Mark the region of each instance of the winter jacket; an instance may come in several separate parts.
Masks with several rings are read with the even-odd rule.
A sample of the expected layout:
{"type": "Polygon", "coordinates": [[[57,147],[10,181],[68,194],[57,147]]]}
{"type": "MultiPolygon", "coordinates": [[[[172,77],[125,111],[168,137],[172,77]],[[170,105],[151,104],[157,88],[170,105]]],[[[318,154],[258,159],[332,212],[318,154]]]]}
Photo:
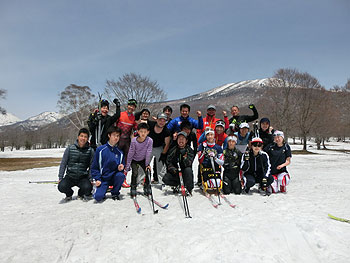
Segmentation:
{"type": "Polygon", "coordinates": [[[214,153],[214,161],[219,165],[223,165],[224,161],[223,160],[223,152],[222,147],[217,144],[213,143],[211,143],[203,142],[198,148],[198,159],[200,163],[201,164],[205,167],[212,167],[211,163],[210,154],[211,152],[214,153]]]}
{"type": "MultiPolygon", "coordinates": [[[[198,141],[200,137],[204,132],[207,127],[209,127],[215,130],[216,124],[217,121],[221,119],[216,118],[214,114],[214,116],[211,116],[207,115],[204,119],[203,117],[203,128],[201,129],[197,129],[197,139],[198,141]]],[[[225,125],[224,130],[228,129],[229,127],[229,121],[227,116],[225,116],[224,119],[225,125]]]]}
{"type": "Polygon", "coordinates": [[[259,118],[259,115],[257,110],[254,106],[252,109],[253,113],[254,114],[250,116],[248,115],[244,115],[234,116],[229,119],[229,124],[235,123],[235,131],[238,131],[239,129],[239,125],[242,123],[247,122],[247,123],[255,120],[259,118]]]}
{"type": "Polygon", "coordinates": [[[190,117],[185,118],[181,116],[179,116],[169,122],[167,125],[168,130],[172,133],[176,132],[180,132],[180,125],[184,120],[188,120],[191,124],[193,128],[199,129],[203,129],[203,119],[202,117],[198,117],[198,121],[190,117]]]}
{"type": "Polygon", "coordinates": [[[168,152],[167,158],[166,161],[167,171],[172,174],[175,174],[178,170],[178,163],[180,162],[181,171],[188,167],[192,168],[192,164],[194,160],[195,155],[193,150],[190,146],[186,145],[185,148],[181,149],[176,145],[175,147],[171,148],[168,152]]]}
{"type": "Polygon", "coordinates": [[[68,146],[65,151],[60,165],[58,179],[62,180],[66,171],[66,176],[71,178],[74,180],[79,180],[85,177],[89,177],[89,168],[93,159],[94,151],[89,145],[88,143],[83,146],[85,147],[80,148],[77,140],[74,144],[68,146]]]}
{"type": "Polygon", "coordinates": [[[267,153],[263,151],[260,151],[257,156],[254,156],[253,152],[251,149],[249,152],[249,160],[245,160],[245,156],[244,154],[242,155],[241,164],[241,170],[243,170],[244,174],[248,174],[252,175],[257,178],[267,177],[270,175],[271,167],[269,157],[267,153]]]}
{"type": "Polygon", "coordinates": [[[133,129],[136,130],[137,130],[137,124],[135,121],[135,117],[133,114],[129,113],[126,111],[120,113],[120,117],[118,121],[117,122],[116,126],[120,128],[122,132],[121,135],[121,139],[130,138],[133,129]]]}
{"type": "Polygon", "coordinates": [[[223,152],[224,158],[224,163],[223,168],[224,166],[225,171],[230,170],[232,170],[238,173],[240,169],[241,164],[242,154],[238,149],[234,148],[235,149],[230,149],[226,148],[223,152]]]}
{"type": "MultiPolygon", "coordinates": [[[[120,117],[120,108],[118,107],[117,106],[116,113],[112,116],[109,115],[105,116],[100,115],[101,119],[101,136],[100,141],[101,145],[106,144],[108,140],[108,136],[107,132],[108,128],[114,124],[120,117]]],[[[96,113],[91,113],[88,120],[88,125],[90,133],[91,133],[90,144],[95,150],[97,146],[96,141],[97,130],[99,127],[99,121],[97,117],[96,113]]]]}
{"type": "Polygon", "coordinates": [[[123,151],[116,146],[112,147],[109,143],[107,143],[97,148],[91,168],[91,174],[93,178],[97,181],[107,181],[111,180],[114,175],[119,172],[118,167],[121,164],[125,164],[125,157],[123,151]]]}
{"type": "Polygon", "coordinates": [[[272,143],[266,147],[266,152],[269,156],[271,164],[271,174],[273,175],[284,172],[288,172],[286,166],[279,170],[277,168],[278,165],[285,163],[287,158],[292,156],[291,149],[289,145],[285,143],[280,147],[278,147],[276,143],[272,143]]]}

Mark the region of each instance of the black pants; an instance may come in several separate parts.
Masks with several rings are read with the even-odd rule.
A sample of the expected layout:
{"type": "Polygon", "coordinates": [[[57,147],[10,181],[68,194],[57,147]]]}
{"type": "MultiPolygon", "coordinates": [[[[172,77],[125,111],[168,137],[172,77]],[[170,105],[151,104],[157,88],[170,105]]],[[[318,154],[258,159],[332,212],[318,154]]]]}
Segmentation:
{"type": "Polygon", "coordinates": [[[238,171],[232,170],[224,170],[223,177],[223,190],[224,194],[231,194],[229,193],[240,194],[241,192],[241,183],[239,179],[239,169],[238,171]]]}
{"type": "Polygon", "coordinates": [[[71,188],[75,186],[79,187],[78,195],[80,196],[87,195],[91,195],[92,189],[93,188],[91,183],[89,179],[87,178],[83,178],[79,180],[76,180],[67,176],[62,179],[58,185],[58,190],[62,193],[66,194],[67,198],[72,196],[74,192],[71,188]]]}
{"type": "MultiPolygon", "coordinates": [[[[249,189],[257,183],[259,183],[261,188],[262,186],[262,179],[264,178],[263,176],[247,174],[244,174],[244,175],[246,178],[246,192],[249,192],[249,189]]],[[[271,175],[270,174],[267,178],[267,182],[266,186],[268,186],[272,184],[274,180],[273,176],[271,175]]]]}
{"type": "Polygon", "coordinates": [[[145,185],[148,185],[149,183],[149,179],[147,175],[146,170],[145,160],[139,161],[132,160],[131,165],[132,173],[131,182],[131,186],[136,188],[137,187],[137,183],[138,171],[139,165],[142,168],[146,176],[145,179],[145,185]]]}
{"type": "MultiPolygon", "coordinates": [[[[193,172],[191,167],[187,167],[182,171],[182,175],[184,183],[185,186],[188,191],[191,192],[194,186],[193,181],[193,172]]],[[[179,175],[178,173],[174,174],[166,173],[163,179],[164,184],[172,186],[179,186],[180,184],[180,180],[179,175]]]]}

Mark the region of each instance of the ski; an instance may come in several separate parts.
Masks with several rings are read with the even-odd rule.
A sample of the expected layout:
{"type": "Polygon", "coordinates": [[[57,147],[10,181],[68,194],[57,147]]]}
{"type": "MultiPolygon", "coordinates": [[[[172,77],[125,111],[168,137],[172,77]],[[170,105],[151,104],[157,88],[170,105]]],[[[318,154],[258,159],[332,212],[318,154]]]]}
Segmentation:
{"type": "MultiPolygon", "coordinates": [[[[161,203],[154,199],[153,198],[153,203],[163,209],[167,209],[169,205],[169,203],[168,203],[165,205],[161,204],[161,203]]],[[[150,197],[145,196],[142,192],[137,192],[138,194],[146,198],[151,201],[149,198],[150,197]]]]}
{"type": "Polygon", "coordinates": [[[133,199],[133,200],[137,213],[140,214],[141,214],[141,207],[140,207],[136,198],[136,196],[132,197],[133,199]]]}
{"type": "Polygon", "coordinates": [[[58,184],[58,181],[29,181],[29,183],[42,184],[58,184]]]}
{"type": "Polygon", "coordinates": [[[231,202],[226,196],[221,193],[220,192],[220,196],[230,207],[235,208],[236,206],[236,205],[231,203],[231,202]]]}
{"type": "Polygon", "coordinates": [[[341,222],[350,223],[350,220],[349,219],[341,218],[334,216],[330,214],[327,215],[330,217],[330,218],[341,222]]]}
{"type": "Polygon", "coordinates": [[[213,199],[212,195],[208,194],[209,193],[205,193],[203,194],[207,197],[214,208],[218,208],[219,204],[218,202],[213,199]]]}

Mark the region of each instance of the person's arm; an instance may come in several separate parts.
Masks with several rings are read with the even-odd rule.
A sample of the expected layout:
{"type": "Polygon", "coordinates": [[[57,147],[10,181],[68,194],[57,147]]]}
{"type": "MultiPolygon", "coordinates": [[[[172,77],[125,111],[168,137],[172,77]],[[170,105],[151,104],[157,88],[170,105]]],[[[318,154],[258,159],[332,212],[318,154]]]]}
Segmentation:
{"type": "Polygon", "coordinates": [[[97,181],[101,181],[102,174],[100,173],[102,166],[103,168],[103,163],[102,152],[101,150],[97,150],[94,156],[93,161],[91,167],[91,175],[93,179],[97,181]]]}
{"type": "Polygon", "coordinates": [[[63,179],[64,175],[65,172],[67,167],[69,156],[69,145],[65,150],[65,151],[62,158],[59,169],[59,173],[58,176],[60,182],[63,179]]]}
{"type": "Polygon", "coordinates": [[[198,140],[198,144],[200,144],[204,142],[206,140],[205,133],[202,133],[198,140]]]}
{"type": "Polygon", "coordinates": [[[135,147],[136,141],[133,139],[132,138],[130,145],[129,151],[127,157],[126,171],[126,172],[130,171],[130,168],[131,162],[134,156],[135,152],[135,147]]]}
{"type": "Polygon", "coordinates": [[[182,158],[183,163],[184,167],[192,167],[192,164],[195,156],[194,152],[191,148],[187,146],[186,153],[182,158]]]}
{"type": "MultiPolygon", "coordinates": [[[[224,115],[225,129],[226,131],[229,127],[229,120],[227,116],[225,115],[224,115]]],[[[224,112],[226,113],[225,110],[224,112]]]]}
{"type": "Polygon", "coordinates": [[[177,118],[176,118],[172,120],[167,124],[167,126],[168,130],[172,133],[176,132],[175,126],[177,122],[177,118]]]}
{"type": "Polygon", "coordinates": [[[254,104],[250,104],[249,106],[249,110],[250,108],[253,112],[253,115],[249,116],[247,115],[245,116],[245,120],[246,122],[250,122],[255,120],[259,118],[259,115],[257,110],[254,104]]]}
{"type": "Polygon", "coordinates": [[[248,171],[250,166],[250,160],[249,162],[250,157],[249,152],[246,151],[243,155],[242,153],[241,164],[241,170],[244,172],[248,171]]]}
{"type": "Polygon", "coordinates": [[[171,140],[170,136],[166,137],[165,138],[165,145],[163,149],[162,154],[166,154],[168,151],[170,147],[170,144],[171,140]]]}
{"type": "Polygon", "coordinates": [[[264,176],[267,177],[270,175],[271,170],[271,166],[268,154],[264,152],[262,152],[263,156],[265,156],[264,161],[265,159],[265,169],[264,173],[265,172],[264,176]]]}
{"type": "Polygon", "coordinates": [[[90,182],[92,179],[91,170],[91,166],[93,161],[94,155],[94,151],[91,147],[90,162],[90,164],[88,170],[89,178],[90,182]]]}

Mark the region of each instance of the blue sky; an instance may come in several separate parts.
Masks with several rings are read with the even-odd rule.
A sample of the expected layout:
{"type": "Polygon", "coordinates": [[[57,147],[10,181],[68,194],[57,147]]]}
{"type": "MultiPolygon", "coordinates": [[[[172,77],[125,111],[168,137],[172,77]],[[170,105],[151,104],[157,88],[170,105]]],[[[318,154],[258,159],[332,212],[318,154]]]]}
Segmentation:
{"type": "Polygon", "coordinates": [[[22,119],[47,111],[57,111],[58,94],[69,84],[88,85],[96,94],[104,90],[106,79],[116,79],[126,73],[134,72],[155,79],[167,93],[169,99],[175,99],[201,92],[231,82],[253,79],[271,77],[277,69],[287,67],[296,68],[301,71],[306,71],[315,77],[327,88],[345,84],[350,75],[350,1],[344,0],[284,0],[200,1],[150,0],[144,1],[120,0],[108,1],[86,0],[34,1],[0,0],[0,88],[8,90],[7,100],[1,100],[0,105],[22,119]]]}

